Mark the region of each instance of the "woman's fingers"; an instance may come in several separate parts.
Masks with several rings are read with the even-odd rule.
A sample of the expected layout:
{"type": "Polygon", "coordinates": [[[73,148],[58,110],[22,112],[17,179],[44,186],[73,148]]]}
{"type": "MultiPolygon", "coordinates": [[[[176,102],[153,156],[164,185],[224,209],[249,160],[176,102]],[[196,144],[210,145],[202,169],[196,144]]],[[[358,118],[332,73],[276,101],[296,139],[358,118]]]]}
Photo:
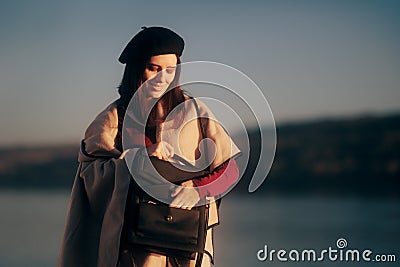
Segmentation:
{"type": "Polygon", "coordinates": [[[174,197],[186,187],[194,187],[194,184],[192,180],[187,180],[189,181],[185,181],[181,183],[181,186],[177,186],[174,191],[171,195],[171,197],[174,197]]]}
{"type": "Polygon", "coordinates": [[[172,192],[171,197],[173,197],[177,196],[177,194],[183,190],[183,187],[179,186],[175,188],[174,192],[172,192]]]}
{"type": "Polygon", "coordinates": [[[174,198],[174,199],[170,204],[169,206],[172,207],[176,208],[180,208],[182,205],[181,201],[182,202],[179,198],[174,198]]]}
{"type": "MultiPolygon", "coordinates": [[[[172,207],[181,208],[190,210],[194,205],[200,201],[200,197],[197,191],[190,188],[186,186],[180,186],[182,187],[177,187],[173,193],[170,195],[174,198],[170,205],[172,207]]],[[[189,183],[187,184],[191,184],[193,183],[189,183]]]]}
{"type": "Polygon", "coordinates": [[[158,143],[157,143],[147,148],[147,149],[149,156],[154,156],[162,160],[167,160],[172,157],[173,157],[174,153],[174,149],[173,148],[169,143],[163,141],[158,143]]]}
{"type": "Polygon", "coordinates": [[[159,143],[161,144],[161,146],[164,156],[167,158],[165,159],[172,158],[174,154],[174,148],[168,143],[163,141],[163,142],[159,143]]]}
{"type": "Polygon", "coordinates": [[[183,196],[180,194],[171,202],[170,207],[172,207],[186,209],[190,210],[197,202],[195,202],[193,198],[191,198],[185,199],[179,196],[183,196]]]}

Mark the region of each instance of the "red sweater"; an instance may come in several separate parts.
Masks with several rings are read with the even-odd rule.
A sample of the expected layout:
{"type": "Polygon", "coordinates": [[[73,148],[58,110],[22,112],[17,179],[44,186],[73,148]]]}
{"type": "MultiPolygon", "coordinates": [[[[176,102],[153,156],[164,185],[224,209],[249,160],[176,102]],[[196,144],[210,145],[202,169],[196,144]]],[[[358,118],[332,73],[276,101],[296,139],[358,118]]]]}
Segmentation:
{"type": "Polygon", "coordinates": [[[239,174],[238,168],[235,160],[231,158],[228,162],[224,163],[224,165],[203,178],[193,179],[193,182],[196,186],[199,192],[201,198],[205,196],[209,196],[213,197],[221,194],[225,192],[238,180],[239,174]],[[200,187],[210,183],[214,182],[213,185],[206,188],[200,187]]]}

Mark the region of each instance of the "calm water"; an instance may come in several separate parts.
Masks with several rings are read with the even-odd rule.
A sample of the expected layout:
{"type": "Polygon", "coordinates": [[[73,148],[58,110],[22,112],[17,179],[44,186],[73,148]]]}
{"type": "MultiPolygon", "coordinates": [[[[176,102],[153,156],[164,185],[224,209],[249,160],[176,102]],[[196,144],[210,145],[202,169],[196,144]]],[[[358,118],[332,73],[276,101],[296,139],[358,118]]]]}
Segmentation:
{"type": "MultiPolygon", "coordinates": [[[[399,266],[400,256],[399,238],[400,234],[400,202],[392,200],[370,200],[350,198],[329,198],[303,197],[289,198],[277,197],[255,198],[250,195],[246,197],[226,197],[221,205],[221,225],[215,232],[216,266],[360,266],[399,266]],[[333,262],[326,260],[318,263],[302,262],[279,262],[275,257],[273,262],[267,261],[262,262],[257,260],[256,252],[268,244],[268,249],[300,250],[309,249],[320,251],[329,247],[336,249],[337,238],[345,238],[348,244],[347,248],[362,250],[369,248],[374,254],[396,254],[398,263],[333,262]]],[[[60,240],[64,224],[69,192],[13,192],[1,191],[0,196],[0,266],[10,267],[35,266],[40,267],[55,266],[58,254],[60,240]]]]}

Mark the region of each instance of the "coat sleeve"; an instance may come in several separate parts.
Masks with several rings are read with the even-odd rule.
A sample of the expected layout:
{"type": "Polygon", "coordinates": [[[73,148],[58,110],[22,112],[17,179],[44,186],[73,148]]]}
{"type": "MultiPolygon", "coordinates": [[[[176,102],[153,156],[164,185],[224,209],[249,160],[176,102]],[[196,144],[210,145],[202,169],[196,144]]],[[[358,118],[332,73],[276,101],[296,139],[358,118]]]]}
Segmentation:
{"type": "Polygon", "coordinates": [[[85,191],[87,195],[88,201],[92,215],[98,218],[102,217],[106,211],[109,201],[116,196],[123,196],[129,185],[130,174],[124,159],[111,159],[107,160],[103,159],[97,159],[91,162],[86,162],[82,163],[82,168],[80,176],[83,182],[85,191]]]}
{"type": "Polygon", "coordinates": [[[76,174],[67,212],[66,224],[62,241],[60,254],[57,267],[84,266],[116,266],[118,261],[120,240],[124,219],[125,209],[131,176],[126,163],[126,157],[134,158],[136,149],[128,149],[121,154],[115,147],[115,141],[118,131],[118,114],[116,101],[99,114],[89,126],[85,132],[85,137],[81,144],[81,149],[78,159],[80,163],[76,174]]]}
{"type": "Polygon", "coordinates": [[[120,158],[116,159],[98,159],[91,161],[80,163],[75,179],[68,208],[67,221],[63,238],[59,260],[57,266],[117,266],[119,252],[120,237],[124,221],[124,217],[125,207],[130,180],[130,174],[124,159],[120,158]]]}

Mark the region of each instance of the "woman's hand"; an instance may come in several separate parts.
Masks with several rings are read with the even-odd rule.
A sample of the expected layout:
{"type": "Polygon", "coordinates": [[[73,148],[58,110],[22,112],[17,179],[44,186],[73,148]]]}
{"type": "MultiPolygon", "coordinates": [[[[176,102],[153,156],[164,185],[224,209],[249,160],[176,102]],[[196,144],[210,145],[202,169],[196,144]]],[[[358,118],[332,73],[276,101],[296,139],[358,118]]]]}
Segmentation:
{"type": "Polygon", "coordinates": [[[149,156],[154,156],[161,160],[167,160],[172,157],[173,157],[174,153],[174,149],[171,145],[166,142],[162,141],[154,144],[146,148],[149,156]]]}
{"type": "Polygon", "coordinates": [[[200,201],[200,196],[197,190],[193,190],[194,184],[192,180],[190,180],[182,183],[180,187],[177,187],[173,193],[172,192],[171,197],[174,197],[174,199],[170,205],[169,204],[170,207],[181,208],[190,210],[193,207],[200,201]]]}

